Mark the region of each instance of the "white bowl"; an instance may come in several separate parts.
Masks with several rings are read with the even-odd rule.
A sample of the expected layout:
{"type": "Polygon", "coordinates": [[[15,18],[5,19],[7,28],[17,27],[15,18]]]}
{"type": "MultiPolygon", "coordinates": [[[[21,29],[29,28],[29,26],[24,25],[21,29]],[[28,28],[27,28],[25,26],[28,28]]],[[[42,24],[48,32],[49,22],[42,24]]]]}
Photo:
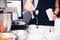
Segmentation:
{"type": "Polygon", "coordinates": [[[3,38],[11,38],[15,39],[16,37],[16,35],[12,33],[0,33],[0,37],[3,38]]]}

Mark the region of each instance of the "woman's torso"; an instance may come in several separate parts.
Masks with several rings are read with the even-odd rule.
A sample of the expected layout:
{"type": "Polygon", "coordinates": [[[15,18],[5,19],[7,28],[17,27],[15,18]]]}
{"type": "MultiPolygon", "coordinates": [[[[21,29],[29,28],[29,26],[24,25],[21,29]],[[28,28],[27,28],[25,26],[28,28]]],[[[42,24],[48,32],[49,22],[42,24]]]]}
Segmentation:
{"type": "MultiPolygon", "coordinates": [[[[46,13],[46,11],[48,8],[52,8],[54,11],[55,0],[39,0],[38,3],[36,10],[39,10],[39,13],[37,17],[38,17],[38,25],[54,25],[54,22],[53,21],[49,21],[48,17],[46,13]]],[[[35,24],[36,23],[36,16],[34,12],[35,18],[35,19],[32,20],[34,21],[29,23],[31,24],[35,24]]]]}

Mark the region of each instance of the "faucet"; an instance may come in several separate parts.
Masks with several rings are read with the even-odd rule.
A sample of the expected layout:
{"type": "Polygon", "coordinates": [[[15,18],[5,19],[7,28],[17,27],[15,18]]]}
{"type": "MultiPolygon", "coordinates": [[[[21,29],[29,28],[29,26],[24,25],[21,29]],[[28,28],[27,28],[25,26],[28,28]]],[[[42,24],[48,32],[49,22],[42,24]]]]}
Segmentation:
{"type": "Polygon", "coordinates": [[[7,5],[7,4],[6,0],[0,0],[0,12],[4,11],[7,5]]]}

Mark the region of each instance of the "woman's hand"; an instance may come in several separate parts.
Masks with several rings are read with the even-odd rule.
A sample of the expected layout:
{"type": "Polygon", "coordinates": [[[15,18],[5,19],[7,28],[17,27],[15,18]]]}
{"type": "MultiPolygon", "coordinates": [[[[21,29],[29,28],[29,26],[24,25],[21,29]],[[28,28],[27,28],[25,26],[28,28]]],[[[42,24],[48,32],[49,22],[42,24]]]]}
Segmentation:
{"type": "Polygon", "coordinates": [[[55,12],[52,12],[51,17],[54,21],[57,17],[54,13],[55,12]]]}
{"type": "Polygon", "coordinates": [[[34,11],[35,9],[32,3],[30,2],[31,3],[27,2],[26,2],[24,6],[24,10],[27,11],[34,11]]]}

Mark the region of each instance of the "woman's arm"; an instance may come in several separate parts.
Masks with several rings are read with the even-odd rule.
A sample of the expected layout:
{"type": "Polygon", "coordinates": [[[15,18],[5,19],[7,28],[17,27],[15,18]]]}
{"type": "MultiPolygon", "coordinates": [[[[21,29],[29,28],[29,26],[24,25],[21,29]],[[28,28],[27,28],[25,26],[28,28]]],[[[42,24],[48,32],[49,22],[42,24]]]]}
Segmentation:
{"type": "Polygon", "coordinates": [[[54,13],[57,15],[59,11],[59,0],[56,0],[55,3],[55,9],[54,13]]]}
{"type": "Polygon", "coordinates": [[[32,3],[33,0],[26,0],[26,2],[32,3]]]}
{"type": "Polygon", "coordinates": [[[56,16],[59,12],[59,0],[56,0],[55,3],[55,9],[53,13],[51,14],[51,18],[54,20],[58,17],[56,16]],[[54,14],[55,14],[55,15],[54,16],[54,14]]]}
{"type": "Polygon", "coordinates": [[[35,9],[32,3],[33,0],[26,0],[24,7],[24,10],[27,11],[34,11],[35,9]]]}

